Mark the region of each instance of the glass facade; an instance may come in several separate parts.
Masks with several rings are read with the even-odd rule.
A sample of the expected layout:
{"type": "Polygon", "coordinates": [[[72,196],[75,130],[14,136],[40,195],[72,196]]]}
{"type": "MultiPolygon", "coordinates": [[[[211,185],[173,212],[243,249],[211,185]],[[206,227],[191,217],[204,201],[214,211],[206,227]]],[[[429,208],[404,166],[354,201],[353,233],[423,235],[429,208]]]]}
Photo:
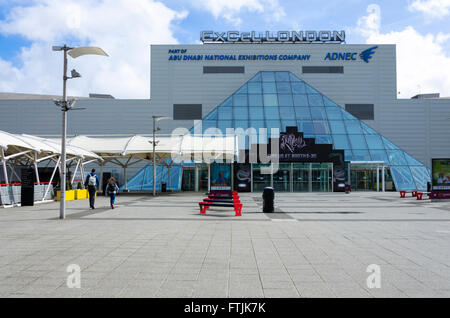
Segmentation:
{"type": "MultiPolygon", "coordinates": [[[[315,89],[290,72],[259,72],[233,94],[201,120],[201,126],[194,126],[191,131],[195,133],[208,133],[208,128],[219,128],[224,134],[227,128],[268,128],[269,137],[273,137],[269,128],[277,128],[283,132],[287,126],[297,126],[299,131],[304,133],[305,137],[316,138],[316,143],[332,144],[334,149],[345,150],[345,161],[382,161],[389,167],[397,190],[426,190],[426,183],[430,178],[430,172],[428,168],[371,128],[315,89]]],[[[296,183],[296,172],[286,172],[286,175],[294,174],[294,189],[302,186],[296,183]]],[[[266,140],[267,136],[259,136],[259,140],[266,140]]],[[[248,149],[248,142],[244,147],[248,149]]]]}

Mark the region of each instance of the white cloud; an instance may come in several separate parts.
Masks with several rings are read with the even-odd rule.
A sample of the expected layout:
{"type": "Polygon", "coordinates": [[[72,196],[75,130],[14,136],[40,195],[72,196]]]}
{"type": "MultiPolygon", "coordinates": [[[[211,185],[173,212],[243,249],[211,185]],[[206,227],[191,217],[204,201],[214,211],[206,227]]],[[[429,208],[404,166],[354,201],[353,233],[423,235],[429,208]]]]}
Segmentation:
{"type": "Polygon", "coordinates": [[[393,31],[386,33],[381,33],[380,30],[381,21],[380,16],[380,9],[378,5],[370,5],[367,10],[368,15],[363,17],[358,20],[358,29],[361,35],[366,38],[366,43],[375,44],[396,44],[397,62],[397,88],[400,93],[399,97],[408,98],[419,93],[430,93],[439,92],[443,96],[450,96],[450,58],[443,49],[442,45],[450,38],[450,34],[439,33],[422,35],[411,26],[399,31],[393,31]]]}
{"type": "Polygon", "coordinates": [[[428,21],[430,21],[433,19],[441,19],[446,16],[450,13],[450,0],[415,0],[409,4],[408,9],[411,11],[415,11],[423,13],[423,14],[428,21]]]}
{"type": "Polygon", "coordinates": [[[217,19],[224,18],[232,24],[237,27],[241,26],[242,20],[238,15],[245,10],[262,15],[266,21],[278,21],[286,15],[284,10],[277,0],[202,0],[193,2],[193,5],[209,12],[217,19]]]}
{"type": "Polygon", "coordinates": [[[22,49],[19,58],[22,66],[16,67],[0,58],[0,91],[55,94],[62,94],[62,53],[51,51],[51,45],[71,44],[90,45],[102,47],[111,57],[86,56],[75,59],[69,59],[69,69],[76,68],[83,77],[69,81],[68,92],[72,95],[87,96],[88,93],[108,93],[120,98],[148,98],[150,83],[150,44],[178,43],[171,29],[172,24],[186,17],[187,11],[177,12],[154,0],[105,0],[101,1],[77,0],[54,1],[50,0],[37,0],[30,6],[13,8],[5,20],[0,21],[0,35],[20,35],[31,41],[32,45],[22,49]]]}

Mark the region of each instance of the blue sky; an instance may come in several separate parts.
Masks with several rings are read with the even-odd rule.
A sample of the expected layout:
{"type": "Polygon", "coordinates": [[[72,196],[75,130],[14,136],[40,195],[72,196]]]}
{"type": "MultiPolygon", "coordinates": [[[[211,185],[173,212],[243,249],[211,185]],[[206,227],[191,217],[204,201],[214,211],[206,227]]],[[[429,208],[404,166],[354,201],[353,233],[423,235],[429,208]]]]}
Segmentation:
{"type": "Polygon", "coordinates": [[[6,91],[57,94],[61,88],[53,77],[60,72],[60,61],[51,50],[51,46],[59,43],[97,45],[107,49],[111,56],[107,62],[101,59],[80,63],[74,60],[73,65],[82,68],[84,79],[73,84],[71,93],[85,96],[90,92],[109,93],[118,97],[137,98],[148,98],[149,84],[149,43],[197,43],[201,30],[229,31],[302,30],[345,30],[347,43],[397,43],[398,85],[400,97],[409,98],[412,93],[438,91],[450,97],[450,15],[450,0],[342,1],[240,0],[201,0],[191,1],[167,0],[0,0],[0,92],[6,91]],[[114,80],[118,78],[127,78],[126,83],[114,80]],[[416,66],[411,71],[411,64],[416,66]]]}

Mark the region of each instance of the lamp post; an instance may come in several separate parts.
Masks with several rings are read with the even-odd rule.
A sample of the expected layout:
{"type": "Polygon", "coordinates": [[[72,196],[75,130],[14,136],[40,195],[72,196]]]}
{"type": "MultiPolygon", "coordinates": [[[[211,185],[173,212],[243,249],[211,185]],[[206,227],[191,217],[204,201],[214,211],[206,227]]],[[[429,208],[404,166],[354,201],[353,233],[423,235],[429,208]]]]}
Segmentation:
{"type": "Polygon", "coordinates": [[[155,185],[156,181],[156,161],[155,152],[156,144],[159,142],[155,140],[155,132],[161,129],[158,127],[156,127],[156,122],[160,120],[167,119],[172,119],[171,117],[163,116],[157,116],[153,115],[152,117],[153,121],[153,141],[151,142],[153,146],[153,196],[156,196],[156,189],[155,185]]]}
{"type": "Polygon", "coordinates": [[[64,51],[63,76],[63,99],[54,101],[56,105],[61,107],[62,115],[62,131],[61,150],[60,173],[61,177],[60,202],[60,219],[65,219],[65,202],[66,180],[66,142],[67,120],[67,112],[72,108],[75,103],[75,99],[69,100],[67,99],[66,86],[67,79],[78,78],[82,76],[77,71],[73,70],[71,72],[71,77],[67,77],[67,55],[70,55],[73,59],[83,55],[93,54],[94,55],[108,56],[101,48],[95,47],[81,47],[73,48],[65,45],[63,46],[52,46],[53,51],[64,51]]]}

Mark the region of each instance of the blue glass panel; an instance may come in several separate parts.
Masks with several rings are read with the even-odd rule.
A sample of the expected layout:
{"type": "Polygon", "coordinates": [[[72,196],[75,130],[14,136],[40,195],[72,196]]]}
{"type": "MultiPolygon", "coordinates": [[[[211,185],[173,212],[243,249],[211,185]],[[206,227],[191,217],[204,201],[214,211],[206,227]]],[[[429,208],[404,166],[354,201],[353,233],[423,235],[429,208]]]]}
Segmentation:
{"type": "Polygon", "coordinates": [[[301,120],[311,120],[311,116],[310,109],[309,107],[295,107],[296,119],[301,120]]]}
{"type": "Polygon", "coordinates": [[[293,127],[297,126],[295,120],[283,120],[281,121],[282,125],[282,128],[281,128],[284,133],[286,131],[286,127],[293,127]]]}
{"type": "Polygon", "coordinates": [[[247,120],[249,115],[248,114],[248,108],[246,107],[234,107],[233,110],[234,119],[239,120],[247,120]]]}
{"type": "Polygon", "coordinates": [[[345,126],[344,125],[343,121],[340,121],[330,120],[329,123],[331,131],[334,134],[346,134],[345,126]]]}
{"type": "Polygon", "coordinates": [[[268,120],[277,120],[280,118],[279,115],[279,109],[275,107],[265,107],[264,110],[265,114],[265,118],[268,120]]]}
{"type": "Polygon", "coordinates": [[[408,154],[404,152],[404,155],[406,160],[408,164],[409,165],[413,165],[422,166],[423,164],[419,161],[414,158],[408,154]]]}
{"type": "Polygon", "coordinates": [[[361,122],[361,126],[364,133],[364,134],[371,135],[378,135],[378,133],[363,122],[361,122]]]}
{"type": "Polygon", "coordinates": [[[261,81],[261,73],[257,73],[249,82],[256,82],[261,81]]]}
{"type": "Polygon", "coordinates": [[[305,85],[307,94],[320,94],[319,92],[310,86],[309,85],[305,85]]]}
{"type": "Polygon", "coordinates": [[[394,167],[390,167],[390,170],[397,190],[416,190],[416,186],[411,174],[410,170],[408,166],[396,166],[394,167]]]}
{"type": "Polygon", "coordinates": [[[273,82],[275,81],[275,77],[274,72],[261,72],[262,77],[262,81],[265,82],[273,82]]]}
{"type": "Polygon", "coordinates": [[[299,131],[304,133],[304,135],[314,135],[314,133],[313,126],[311,121],[297,121],[297,126],[299,131]]]}
{"type": "Polygon", "coordinates": [[[365,135],[366,141],[369,148],[370,149],[384,149],[384,146],[380,136],[378,135],[365,135]]]}
{"type": "Polygon", "coordinates": [[[327,119],[326,114],[325,107],[311,107],[311,116],[313,120],[325,120],[327,119]]]}
{"type": "Polygon", "coordinates": [[[264,95],[265,94],[274,94],[278,91],[276,91],[276,87],[275,82],[264,82],[262,85],[264,95]]]}
{"type": "Polygon", "coordinates": [[[202,131],[204,134],[206,130],[210,128],[217,128],[217,121],[215,120],[202,120],[202,131]]]}
{"type": "Polygon", "coordinates": [[[278,82],[277,85],[277,93],[282,94],[291,94],[291,90],[290,83],[288,82],[278,82]]]}
{"type": "Polygon", "coordinates": [[[237,128],[243,128],[241,129],[245,130],[249,127],[249,123],[248,120],[235,120],[234,123],[234,127],[237,128]]]}
{"type": "Polygon", "coordinates": [[[416,185],[417,190],[426,190],[427,188],[427,182],[431,182],[427,169],[425,166],[410,166],[410,169],[414,180],[416,185]]]}
{"type": "Polygon", "coordinates": [[[231,107],[233,105],[232,102],[232,96],[229,97],[223,102],[222,103],[220,106],[231,107]]]}
{"type": "Polygon", "coordinates": [[[217,120],[218,118],[217,108],[215,109],[208,114],[208,115],[203,118],[203,120],[217,120]]]}
{"type": "Polygon", "coordinates": [[[307,100],[307,95],[293,95],[294,101],[294,106],[302,106],[304,107],[309,106],[308,99],[307,100]]]}
{"type": "Polygon", "coordinates": [[[230,119],[230,121],[233,117],[232,118],[233,112],[232,113],[233,108],[231,107],[219,107],[218,110],[218,119],[221,120],[226,120],[230,119]]]}
{"type": "Polygon", "coordinates": [[[389,160],[385,150],[377,150],[369,149],[369,151],[373,161],[383,161],[387,165],[389,164],[389,160]]]}
{"type": "Polygon", "coordinates": [[[345,123],[348,135],[349,134],[362,134],[362,130],[360,125],[360,121],[358,120],[344,120],[345,123]]]}
{"type": "Polygon", "coordinates": [[[329,120],[342,120],[342,116],[341,112],[339,108],[330,107],[326,107],[327,116],[329,120]]]}
{"type": "Polygon", "coordinates": [[[278,98],[279,106],[293,106],[293,102],[292,95],[282,94],[278,94],[278,98]]]}
{"type": "Polygon", "coordinates": [[[276,81],[281,82],[287,82],[285,81],[289,82],[290,81],[289,72],[277,72],[275,73],[276,77],[276,81]]]}
{"type": "Polygon", "coordinates": [[[339,106],[329,99],[327,97],[323,96],[324,105],[328,107],[339,107],[339,106]]]}
{"type": "Polygon", "coordinates": [[[263,106],[263,100],[262,95],[256,94],[258,95],[249,94],[251,95],[248,95],[249,102],[249,106],[251,107],[258,106],[263,106]]]}
{"type": "Polygon", "coordinates": [[[371,161],[371,157],[368,150],[356,149],[354,149],[352,150],[353,154],[353,161],[371,161]]]}
{"type": "Polygon", "coordinates": [[[247,95],[233,95],[233,106],[246,106],[248,105],[247,100],[247,95]]]}
{"type": "Polygon", "coordinates": [[[399,149],[399,147],[398,147],[382,136],[382,139],[386,149],[399,149]]]}
{"type": "Polygon", "coordinates": [[[341,110],[342,115],[344,119],[351,120],[358,120],[358,119],[346,111],[342,108],[340,108],[341,110]]]}
{"type": "Polygon", "coordinates": [[[260,131],[259,128],[263,128],[267,127],[265,125],[265,121],[261,120],[251,120],[250,123],[250,127],[254,128],[259,135],[260,131]]]}
{"type": "Polygon", "coordinates": [[[235,94],[247,94],[247,84],[242,85],[238,90],[237,90],[235,94]]]}
{"type": "Polygon", "coordinates": [[[234,128],[231,120],[219,120],[217,126],[221,131],[221,132],[225,134],[227,128],[234,128]]]}
{"type": "Polygon", "coordinates": [[[293,82],[302,82],[301,80],[292,73],[290,73],[290,81],[293,82]]]}
{"type": "Polygon", "coordinates": [[[316,135],[319,134],[329,134],[331,133],[327,121],[313,121],[314,131],[316,135]]]}
{"type": "Polygon", "coordinates": [[[353,159],[353,154],[351,150],[345,150],[344,153],[344,160],[347,161],[352,161],[353,159]]]}
{"type": "Polygon", "coordinates": [[[322,95],[316,94],[308,94],[309,105],[312,107],[319,106],[324,106],[323,99],[322,100],[322,95]]]}
{"type": "Polygon", "coordinates": [[[264,106],[269,107],[274,107],[278,106],[277,95],[275,94],[264,94],[263,96],[264,102],[264,106]]]}
{"type": "MultiPolygon", "coordinates": [[[[283,119],[291,119],[291,120],[295,119],[294,107],[281,107],[279,108],[280,118],[283,119]]],[[[296,124],[293,125],[296,126],[296,124]]]]}
{"type": "Polygon", "coordinates": [[[335,149],[350,149],[350,146],[348,140],[347,135],[336,135],[334,134],[332,135],[333,139],[333,144],[335,149]]]}
{"type": "Polygon", "coordinates": [[[316,143],[319,144],[332,144],[332,139],[331,135],[316,135],[316,143]]]}
{"type": "Polygon", "coordinates": [[[291,82],[292,92],[295,94],[306,94],[306,91],[305,86],[303,82],[291,82]]]}
{"type": "Polygon", "coordinates": [[[407,163],[403,155],[403,151],[399,150],[387,150],[387,152],[390,163],[391,166],[398,165],[407,165],[407,163]]]}
{"type": "Polygon", "coordinates": [[[365,139],[363,135],[348,135],[352,148],[353,149],[367,149],[367,145],[365,139]]]}
{"type": "Polygon", "coordinates": [[[281,124],[279,120],[267,120],[266,122],[266,126],[268,130],[268,134],[271,138],[278,137],[279,135],[281,124]],[[278,133],[277,133],[274,131],[271,130],[276,128],[277,130],[278,128],[278,133]]]}
{"type": "Polygon", "coordinates": [[[264,118],[264,114],[263,107],[251,107],[249,110],[249,118],[253,120],[263,120],[264,118]]]}
{"type": "Polygon", "coordinates": [[[248,93],[251,94],[261,94],[262,92],[262,87],[261,82],[254,82],[252,83],[248,83],[248,93]]]}

